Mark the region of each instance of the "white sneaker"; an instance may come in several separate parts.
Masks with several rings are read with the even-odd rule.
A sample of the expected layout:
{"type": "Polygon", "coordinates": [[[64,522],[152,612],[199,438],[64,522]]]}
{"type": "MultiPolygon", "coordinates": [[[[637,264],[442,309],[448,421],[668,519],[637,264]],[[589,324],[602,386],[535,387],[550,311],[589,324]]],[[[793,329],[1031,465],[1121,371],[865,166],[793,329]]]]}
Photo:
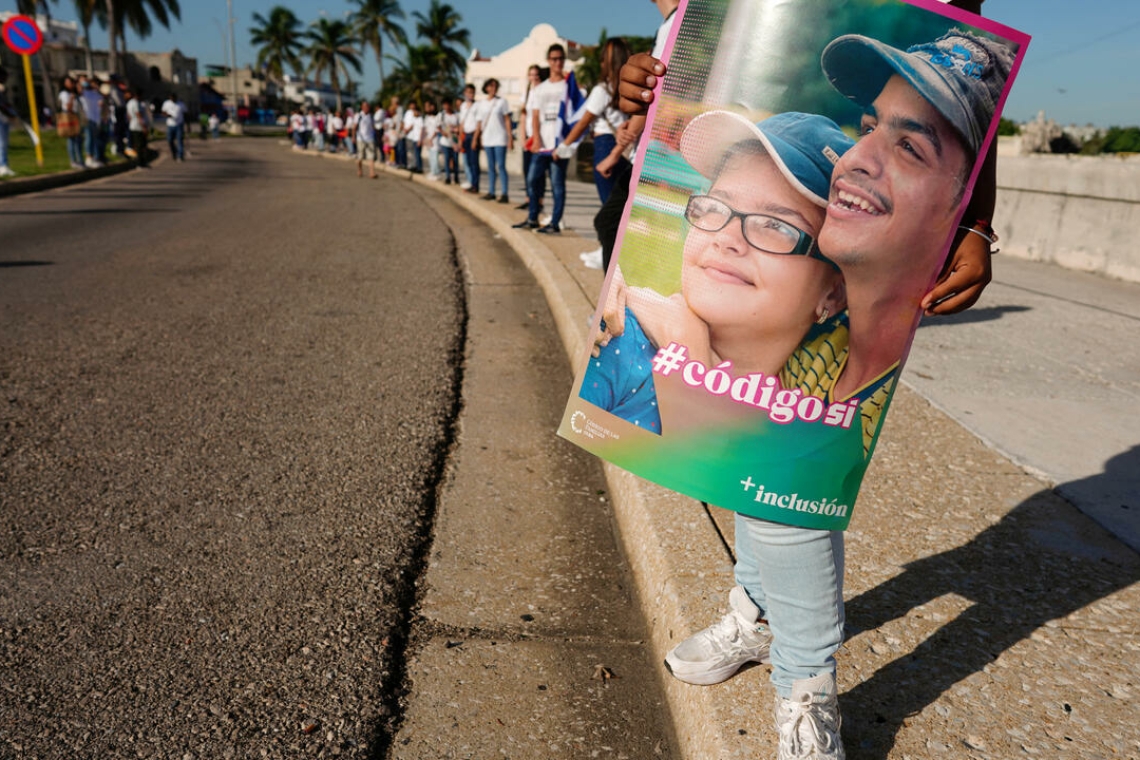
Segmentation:
{"type": "Polygon", "coordinates": [[[586,268],[595,269],[602,269],[603,260],[602,255],[602,249],[600,248],[593,251],[585,252],[580,254],[580,258],[586,268]]]}
{"type": "Polygon", "coordinates": [[[798,758],[808,758],[812,760],[845,760],[845,752],[840,735],[841,718],[838,707],[835,678],[832,673],[825,673],[809,679],[793,682],[791,699],[784,699],[777,696],[775,717],[779,740],[777,760],[794,760],[798,758]]]}
{"type": "Polygon", "coordinates": [[[672,649],[666,656],[665,665],[673,676],[687,683],[699,685],[712,685],[726,680],[748,662],[768,662],[772,636],[766,624],[759,620],[759,609],[750,599],[742,586],[736,585],[729,594],[729,610],[721,621],[691,636],[672,649]]]}
{"type": "Polygon", "coordinates": [[[12,177],[17,176],[17,173],[7,166],[0,166],[0,177],[12,177]]]}

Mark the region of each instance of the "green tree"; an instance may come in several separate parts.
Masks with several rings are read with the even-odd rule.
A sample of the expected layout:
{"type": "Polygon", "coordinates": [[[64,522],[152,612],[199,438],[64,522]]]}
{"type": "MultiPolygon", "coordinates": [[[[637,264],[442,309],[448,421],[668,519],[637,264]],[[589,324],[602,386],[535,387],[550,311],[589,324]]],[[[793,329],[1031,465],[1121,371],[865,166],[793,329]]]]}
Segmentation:
{"type": "Polygon", "coordinates": [[[1004,117],[999,118],[998,135],[1001,136],[1015,136],[1020,134],[1020,127],[1013,121],[1004,117]]]}
{"type": "Polygon", "coordinates": [[[418,36],[427,41],[436,54],[436,59],[442,70],[436,78],[439,81],[459,81],[466,66],[466,55],[459,48],[470,49],[469,31],[461,26],[462,17],[450,4],[442,3],[438,0],[432,0],[426,14],[419,11],[413,12],[418,36]]]}
{"type": "Polygon", "coordinates": [[[1108,153],[1135,153],[1140,152],[1140,127],[1133,126],[1125,128],[1117,127],[1111,127],[1105,136],[1103,152],[1108,153]]]}
{"type": "Polygon", "coordinates": [[[312,24],[306,35],[309,44],[305,51],[309,58],[309,71],[314,73],[319,84],[324,73],[328,73],[336,96],[337,110],[343,107],[340,83],[341,73],[348,82],[350,68],[358,74],[363,71],[349,25],[344,21],[321,18],[312,24]]]}
{"type": "Polygon", "coordinates": [[[303,66],[301,55],[306,40],[306,36],[299,20],[291,10],[283,6],[274,6],[269,12],[268,19],[259,13],[253,13],[253,21],[257,25],[249,29],[251,45],[257,46],[257,67],[265,71],[267,76],[278,83],[283,83],[287,69],[300,76],[303,66]]]}
{"type": "Polygon", "coordinates": [[[383,51],[385,38],[394,45],[406,46],[407,38],[405,30],[395,20],[404,19],[405,15],[397,0],[351,0],[356,7],[351,17],[351,24],[356,35],[360,40],[362,48],[366,46],[372,48],[376,56],[380,77],[380,89],[384,87],[383,51]]]}

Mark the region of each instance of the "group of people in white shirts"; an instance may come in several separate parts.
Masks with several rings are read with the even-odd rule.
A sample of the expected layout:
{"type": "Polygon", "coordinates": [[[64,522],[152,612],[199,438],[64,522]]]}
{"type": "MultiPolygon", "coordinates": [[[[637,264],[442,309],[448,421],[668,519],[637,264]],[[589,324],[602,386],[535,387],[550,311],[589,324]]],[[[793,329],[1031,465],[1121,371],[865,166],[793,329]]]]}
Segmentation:
{"type": "MultiPolygon", "coordinates": [[[[483,99],[476,99],[476,85],[466,84],[461,100],[425,101],[422,111],[415,101],[403,107],[398,97],[391,98],[387,108],[374,108],[363,100],[358,108],[329,114],[293,112],[290,122],[296,148],[342,149],[356,157],[357,176],[363,176],[366,163],[370,177],[375,177],[377,161],[461,186],[465,191],[499,203],[510,203],[506,156],[516,145],[516,125],[509,102],[499,94],[500,82],[492,77],[482,83],[483,99]],[[481,152],[486,158],[487,192],[480,190],[482,179],[481,152]]],[[[615,139],[627,119],[615,105],[617,72],[630,54],[623,41],[614,38],[603,50],[601,80],[587,96],[584,115],[566,135],[557,111],[566,97],[568,80],[564,72],[565,50],[556,44],[548,52],[548,70],[535,65],[529,68],[527,96],[518,120],[527,202],[517,207],[528,211],[527,220],[518,225],[551,235],[560,232],[561,213],[564,206],[566,173],[578,141],[591,131],[594,136],[594,175],[600,200],[605,201],[625,160],[626,148],[615,139]],[[538,223],[549,178],[554,198],[553,214],[538,223]]]]}

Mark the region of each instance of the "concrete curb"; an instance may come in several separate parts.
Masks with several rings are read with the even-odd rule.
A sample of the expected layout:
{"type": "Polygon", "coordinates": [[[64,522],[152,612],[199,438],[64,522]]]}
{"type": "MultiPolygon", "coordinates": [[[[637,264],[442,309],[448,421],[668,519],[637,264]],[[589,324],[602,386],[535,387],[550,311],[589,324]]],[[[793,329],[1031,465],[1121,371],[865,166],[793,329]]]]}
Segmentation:
{"type": "Polygon", "coordinates": [[[137,161],[129,160],[92,169],[75,169],[57,173],[10,180],[0,183],[0,198],[38,192],[78,184],[119,174],[134,169],[137,165],[137,161]]]}
{"type": "MultiPolygon", "coordinates": [[[[634,580],[636,598],[649,628],[649,642],[654,659],[661,661],[675,644],[723,615],[726,594],[733,584],[733,561],[716,523],[699,502],[643,480],[609,463],[602,463],[614,511],[618,539],[634,580]]],[[[750,758],[766,752],[760,732],[744,734],[735,727],[750,723],[758,702],[766,707],[772,698],[766,679],[742,679],[714,688],[695,687],[669,677],[661,667],[661,684],[677,739],[679,755],[686,760],[750,758]],[[747,704],[748,717],[740,715],[747,704]]],[[[499,208],[459,189],[384,164],[377,169],[405,178],[444,195],[490,227],[511,246],[543,290],[571,366],[576,367],[585,353],[588,321],[594,311],[597,293],[587,293],[577,278],[536,233],[514,229],[498,212],[499,208]]],[[[347,161],[351,158],[338,154],[308,154],[347,161]]]]}

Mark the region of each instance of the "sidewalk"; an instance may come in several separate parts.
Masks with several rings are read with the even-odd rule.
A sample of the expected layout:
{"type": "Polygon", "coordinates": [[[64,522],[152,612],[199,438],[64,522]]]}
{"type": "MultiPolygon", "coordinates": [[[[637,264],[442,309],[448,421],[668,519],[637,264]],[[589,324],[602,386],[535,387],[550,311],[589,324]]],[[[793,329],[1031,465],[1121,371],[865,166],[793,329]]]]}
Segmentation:
{"type": "MultiPolygon", "coordinates": [[[[1140,558],[1062,499],[906,387],[899,389],[847,537],[847,640],[838,655],[845,744],[849,758],[1140,757],[1140,728],[1134,718],[1140,679],[1137,610],[1140,606],[1140,558]]],[[[732,519],[727,513],[660,489],[609,465],[604,465],[618,538],[628,563],[655,662],[684,637],[720,618],[732,581],[732,519]]],[[[410,179],[437,191],[474,215],[508,243],[541,285],[571,365],[577,367],[586,351],[587,322],[601,285],[601,272],[584,269],[577,255],[596,247],[590,222],[598,201],[591,185],[569,182],[565,234],[552,238],[510,228],[524,213],[418,176],[410,179]]],[[[676,754],[688,759],[769,758],[776,756],[771,714],[773,695],[765,667],[752,667],[714,688],[687,686],[659,672],[676,736],[676,754]]],[[[494,694],[416,694],[433,685],[412,680],[412,700],[472,700],[471,711],[494,694]]],[[[491,738],[464,757],[543,757],[505,743],[496,748],[491,738]]],[[[552,712],[549,737],[565,733],[552,712]]],[[[511,176],[516,197],[522,178],[511,176]]]]}

